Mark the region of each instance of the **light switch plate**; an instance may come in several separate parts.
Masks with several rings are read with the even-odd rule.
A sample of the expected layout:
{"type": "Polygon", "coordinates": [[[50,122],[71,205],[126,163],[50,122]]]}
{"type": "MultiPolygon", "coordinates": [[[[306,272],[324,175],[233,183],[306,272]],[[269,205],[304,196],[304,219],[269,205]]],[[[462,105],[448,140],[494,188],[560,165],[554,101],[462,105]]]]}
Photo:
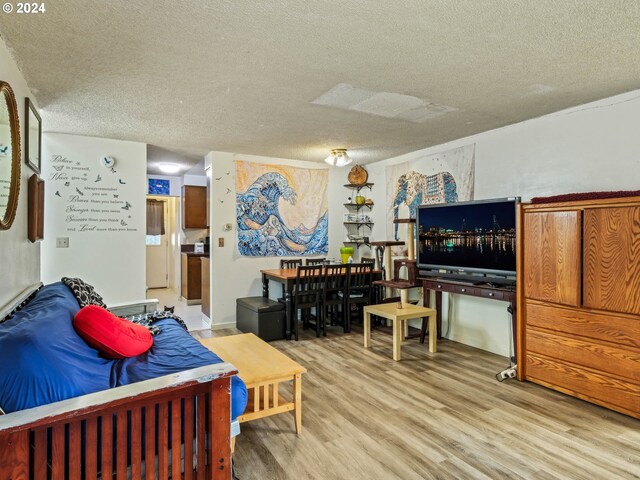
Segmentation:
{"type": "Polygon", "coordinates": [[[56,240],[56,248],[69,248],[69,237],[57,237],[56,240]]]}

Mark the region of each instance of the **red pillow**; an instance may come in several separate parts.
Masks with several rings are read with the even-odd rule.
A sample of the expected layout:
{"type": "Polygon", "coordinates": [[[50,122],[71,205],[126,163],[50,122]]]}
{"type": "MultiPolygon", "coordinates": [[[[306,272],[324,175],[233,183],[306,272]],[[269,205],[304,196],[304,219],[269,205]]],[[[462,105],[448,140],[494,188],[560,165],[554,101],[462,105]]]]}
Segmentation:
{"type": "Polygon", "coordinates": [[[73,325],[80,337],[84,339],[87,344],[96,349],[105,357],[114,359],[137,356],[149,350],[154,342],[149,330],[142,326],[118,317],[105,309],[96,305],[89,305],[80,309],[73,319],[73,325]]]}

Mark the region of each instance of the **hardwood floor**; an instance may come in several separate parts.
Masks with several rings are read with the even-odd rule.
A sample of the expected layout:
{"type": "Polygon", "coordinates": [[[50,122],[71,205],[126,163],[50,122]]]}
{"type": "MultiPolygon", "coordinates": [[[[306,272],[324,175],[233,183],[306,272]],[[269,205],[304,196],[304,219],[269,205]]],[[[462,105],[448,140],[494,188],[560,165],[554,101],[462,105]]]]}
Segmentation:
{"type": "MultiPolygon", "coordinates": [[[[295,435],[293,415],[283,414],[243,424],[236,445],[234,459],[240,479],[518,479],[640,479],[640,421],[533,384],[510,380],[499,384],[494,375],[508,365],[505,358],[450,341],[439,341],[437,354],[429,354],[427,345],[412,339],[403,344],[401,362],[391,361],[392,345],[390,336],[373,331],[371,350],[362,347],[362,333],[357,331],[350,334],[334,333],[330,328],[328,337],[322,339],[304,331],[299,342],[276,341],[270,343],[307,368],[309,372],[303,376],[303,426],[301,435],[295,435]]],[[[213,334],[234,334],[236,330],[225,330],[213,334]]],[[[195,336],[208,336],[211,332],[196,332],[195,336]]]]}

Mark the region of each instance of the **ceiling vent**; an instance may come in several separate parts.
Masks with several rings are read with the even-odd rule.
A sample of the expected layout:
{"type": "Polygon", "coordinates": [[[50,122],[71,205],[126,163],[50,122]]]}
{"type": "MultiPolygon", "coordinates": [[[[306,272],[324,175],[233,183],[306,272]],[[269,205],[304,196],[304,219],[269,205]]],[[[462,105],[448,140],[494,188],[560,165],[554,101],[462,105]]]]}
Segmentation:
{"type": "Polygon", "coordinates": [[[413,96],[389,92],[376,92],[356,87],[342,82],[311,102],[313,104],[334,107],[389,118],[399,119],[417,123],[421,123],[433,118],[441,116],[458,109],[449,106],[436,104],[413,96]]]}

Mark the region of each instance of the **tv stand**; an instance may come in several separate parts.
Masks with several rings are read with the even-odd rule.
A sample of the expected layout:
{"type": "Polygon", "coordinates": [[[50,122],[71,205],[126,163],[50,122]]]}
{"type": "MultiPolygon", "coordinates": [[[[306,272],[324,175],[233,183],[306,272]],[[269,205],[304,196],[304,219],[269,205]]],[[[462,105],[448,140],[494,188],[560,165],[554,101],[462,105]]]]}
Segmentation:
{"type": "MultiPolygon", "coordinates": [[[[424,302],[426,307],[430,307],[430,290],[435,291],[435,308],[437,312],[437,330],[438,338],[441,338],[442,330],[442,292],[452,293],[504,301],[509,302],[508,310],[511,314],[514,351],[511,360],[515,364],[516,354],[516,330],[517,322],[516,299],[516,281],[506,278],[499,278],[449,274],[443,274],[443,276],[425,276],[421,277],[423,288],[424,302]]],[[[421,338],[426,333],[422,331],[421,338]]]]}

